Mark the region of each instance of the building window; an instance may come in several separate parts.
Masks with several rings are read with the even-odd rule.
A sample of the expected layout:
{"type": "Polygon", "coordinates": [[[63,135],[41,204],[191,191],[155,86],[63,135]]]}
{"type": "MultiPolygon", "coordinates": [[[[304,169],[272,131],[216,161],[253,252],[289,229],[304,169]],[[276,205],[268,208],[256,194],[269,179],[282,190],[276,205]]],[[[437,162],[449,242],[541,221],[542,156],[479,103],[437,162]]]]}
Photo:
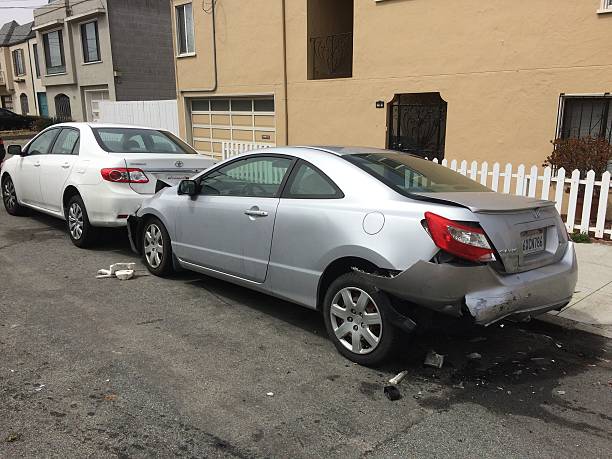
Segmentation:
{"type": "Polygon", "coordinates": [[[71,121],[71,108],[70,101],[69,97],[64,94],[59,94],[55,96],[55,103],[56,115],[55,113],[56,118],[62,121],[71,121]]]}
{"type": "Polygon", "coordinates": [[[12,96],[8,95],[6,96],[0,96],[0,100],[3,108],[10,110],[13,110],[13,101],[12,96]]]}
{"type": "Polygon", "coordinates": [[[38,46],[37,44],[33,44],[33,52],[35,64],[35,70],[37,79],[38,78],[40,78],[40,67],[38,51],[38,46]]]}
{"type": "Polygon", "coordinates": [[[25,66],[24,61],[24,53],[22,49],[20,49],[12,52],[13,61],[14,69],[15,76],[22,76],[26,74],[25,66]]]}
{"type": "Polygon", "coordinates": [[[192,3],[176,6],[176,23],[177,43],[178,55],[194,53],[195,52],[194,39],[194,29],[193,18],[192,3]]]}
{"type": "Polygon", "coordinates": [[[63,37],[62,30],[58,30],[56,31],[50,32],[43,35],[44,55],[45,55],[46,69],[47,74],[52,75],[66,72],[63,42],[63,37]]]}
{"type": "Polygon", "coordinates": [[[96,62],[100,61],[99,35],[98,34],[98,25],[97,21],[93,21],[81,25],[81,34],[84,63],[96,62]]]}
{"type": "Polygon", "coordinates": [[[561,99],[561,116],[558,137],[563,139],[574,138],[603,138],[612,143],[612,96],[607,95],[605,96],[598,96],[580,97],[566,96],[561,99]]]}
{"type": "Polygon", "coordinates": [[[20,96],[20,102],[22,115],[27,115],[29,112],[29,103],[27,95],[23,92],[20,96]]]}
{"type": "Polygon", "coordinates": [[[353,57],[353,0],[308,0],[307,5],[308,65],[308,79],[321,79],[344,78],[352,77],[353,57]]]}
{"type": "Polygon", "coordinates": [[[612,13],[612,0],[601,0],[601,6],[599,10],[598,9],[598,13],[612,13]]]}

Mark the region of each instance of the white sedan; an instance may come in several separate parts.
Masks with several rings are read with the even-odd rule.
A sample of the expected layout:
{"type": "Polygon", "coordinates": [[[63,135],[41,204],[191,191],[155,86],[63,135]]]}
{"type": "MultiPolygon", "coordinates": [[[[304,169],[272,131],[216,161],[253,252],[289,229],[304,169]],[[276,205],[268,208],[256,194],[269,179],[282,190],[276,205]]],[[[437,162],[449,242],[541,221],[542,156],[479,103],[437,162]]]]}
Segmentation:
{"type": "Polygon", "coordinates": [[[199,155],[194,149],[169,132],[162,130],[121,125],[77,123],[63,123],[51,127],[41,132],[23,148],[12,144],[7,151],[12,156],[3,163],[0,172],[3,201],[8,214],[19,216],[27,207],[66,220],[71,240],[77,247],[86,247],[95,240],[95,227],[117,227],[126,225],[128,216],[136,211],[144,200],[166,186],[171,186],[213,165],[214,159],[199,155]]]}

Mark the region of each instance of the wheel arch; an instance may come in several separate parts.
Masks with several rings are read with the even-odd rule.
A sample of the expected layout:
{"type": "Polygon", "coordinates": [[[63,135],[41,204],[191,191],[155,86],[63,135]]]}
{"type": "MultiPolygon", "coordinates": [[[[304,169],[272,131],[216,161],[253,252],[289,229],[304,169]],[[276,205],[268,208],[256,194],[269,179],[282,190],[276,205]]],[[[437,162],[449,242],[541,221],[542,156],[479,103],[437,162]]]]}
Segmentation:
{"type": "Polygon", "coordinates": [[[84,200],[83,196],[81,194],[77,188],[73,185],[70,185],[65,188],[63,193],[62,196],[62,209],[64,214],[69,201],[73,196],[78,195],[84,200]]]}
{"type": "Polygon", "coordinates": [[[344,274],[352,272],[356,269],[371,273],[386,273],[392,270],[382,268],[372,261],[363,257],[355,256],[347,256],[336,259],[327,265],[319,279],[317,291],[317,309],[321,311],[327,290],[334,280],[344,274]]]}

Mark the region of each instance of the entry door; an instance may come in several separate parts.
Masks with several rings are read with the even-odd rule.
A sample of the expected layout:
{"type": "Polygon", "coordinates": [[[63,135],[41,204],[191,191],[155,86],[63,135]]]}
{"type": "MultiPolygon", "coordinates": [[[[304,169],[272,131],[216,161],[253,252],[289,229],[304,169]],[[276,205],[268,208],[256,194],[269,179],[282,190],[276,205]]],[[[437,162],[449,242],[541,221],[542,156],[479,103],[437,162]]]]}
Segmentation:
{"type": "Polygon", "coordinates": [[[38,104],[39,108],[40,116],[47,117],[49,116],[48,103],[47,98],[47,94],[44,92],[38,92],[37,95],[38,104]]]}
{"type": "Polygon", "coordinates": [[[41,206],[49,210],[57,212],[62,211],[63,206],[62,199],[64,186],[70,175],[73,167],[78,158],[79,138],[79,133],[78,129],[68,128],[63,128],[57,138],[50,152],[41,162],[41,167],[40,178],[42,199],[41,206]]]}
{"type": "Polygon", "coordinates": [[[40,206],[42,202],[42,195],[40,182],[41,172],[41,167],[46,158],[53,143],[60,129],[55,128],[46,131],[41,134],[31,142],[27,148],[25,157],[20,158],[18,177],[18,192],[21,196],[20,199],[26,203],[40,206]]]}
{"type": "Polygon", "coordinates": [[[238,160],[207,173],[200,182],[201,193],[198,197],[180,196],[185,199],[179,206],[179,216],[176,229],[177,237],[173,247],[177,256],[184,260],[198,265],[259,283],[264,282],[267,272],[275,218],[281,184],[292,162],[292,158],[271,156],[254,156],[249,158],[238,160]]]}
{"type": "Polygon", "coordinates": [[[86,104],[87,114],[87,121],[96,122],[100,120],[100,101],[107,100],[109,99],[109,94],[108,90],[86,90],[85,93],[86,104]]]}

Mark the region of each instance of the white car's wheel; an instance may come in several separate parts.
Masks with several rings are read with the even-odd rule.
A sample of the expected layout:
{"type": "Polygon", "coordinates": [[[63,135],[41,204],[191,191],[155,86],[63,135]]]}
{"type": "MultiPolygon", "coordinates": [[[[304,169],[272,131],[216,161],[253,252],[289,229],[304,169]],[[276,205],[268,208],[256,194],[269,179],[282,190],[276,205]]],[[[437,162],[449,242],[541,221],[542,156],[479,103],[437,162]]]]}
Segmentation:
{"type": "Polygon", "coordinates": [[[74,245],[80,248],[85,248],[91,245],[95,240],[95,229],[91,226],[85,206],[82,199],[78,194],[71,197],[65,210],[69,236],[74,245]]]}
{"type": "Polygon", "coordinates": [[[2,193],[3,201],[6,211],[11,215],[15,216],[22,215],[25,209],[21,206],[18,202],[17,196],[14,184],[10,176],[7,175],[2,181],[2,193]]]}

